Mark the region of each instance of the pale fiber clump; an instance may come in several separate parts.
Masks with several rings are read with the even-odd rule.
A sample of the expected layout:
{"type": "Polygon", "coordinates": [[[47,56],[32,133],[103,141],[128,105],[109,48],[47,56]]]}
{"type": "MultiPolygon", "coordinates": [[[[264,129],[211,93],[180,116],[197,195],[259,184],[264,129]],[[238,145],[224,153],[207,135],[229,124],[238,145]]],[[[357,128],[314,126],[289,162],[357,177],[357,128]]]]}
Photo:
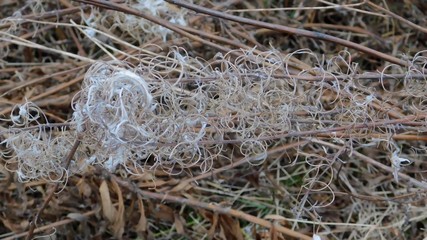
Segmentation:
{"type": "MultiPolygon", "coordinates": [[[[230,158],[230,150],[235,156],[251,157],[252,164],[262,164],[270,146],[285,142],[299,133],[374,121],[388,118],[387,112],[376,111],[371,104],[379,97],[374,88],[364,86],[365,82],[352,77],[358,70],[356,64],[348,64],[344,69],[343,64],[348,56],[345,52],[326,61],[319,60],[316,55],[305,49],[285,56],[274,50],[257,54],[253,50],[235,51],[240,57],[233,59],[232,54],[218,54],[208,62],[188,56],[184,49],[174,48],[165,56],[137,56],[149,63],[134,66],[125,62],[97,62],[87,72],[80,92],[74,97],[72,105],[74,112],[67,129],[51,128],[40,109],[30,103],[15,107],[11,116],[12,128],[3,142],[8,147],[4,153],[10,166],[18,171],[19,176],[23,179],[49,178],[53,175],[60,176],[64,173],[62,162],[78,135],[81,143],[71,162],[68,174],[83,172],[89,165],[98,164],[112,171],[121,166],[131,174],[146,169],[160,168],[171,174],[178,174],[188,168],[197,167],[202,172],[210,171],[216,158],[230,158]],[[312,68],[302,70],[298,75],[302,77],[320,76],[320,80],[312,81],[300,80],[290,75],[288,68],[289,58],[297,55],[301,57],[308,56],[313,64],[312,68]],[[328,77],[333,80],[321,80],[328,77]]],[[[332,136],[332,140],[352,147],[374,144],[380,140],[332,136]]],[[[375,128],[353,129],[351,133],[356,135],[397,131],[394,126],[385,126],[379,131],[375,128]]],[[[414,101],[407,114],[414,114],[423,107],[414,101]]],[[[389,148],[391,160],[403,157],[391,153],[399,150],[397,145],[389,148]]],[[[404,95],[412,85],[403,84],[395,87],[404,95]]],[[[325,190],[331,179],[322,179],[325,190]]],[[[311,157],[307,157],[306,162],[310,165],[311,157]]],[[[412,72],[408,69],[407,76],[411,77],[412,72]]],[[[390,142],[386,136],[382,141],[390,142]]],[[[405,166],[400,165],[396,172],[405,166]]]]}
{"type": "MultiPolygon", "coordinates": [[[[70,150],[73,140],[76,136],[70,132],[63,129],[55,130],[42,123],[48,123],[46,117],[40,108],[30,102],[25,102],[24,104],[16,105],[12,111],[9,119],[2,119],[11,122],[11,129],[13,129],[2,143],[6,145],[6,150],[1,152],[2,157],[8,160],[6,168],[15,169],[19,180],[26,181],[42,178],[52,181],[56,181],[61,180],[63,174],[67,174],[68,170],[64,168],[64,157],[70,150]]],[[[78,165],[76,161],[70,167],[70,172],[80,172],[87,166],[82,162],[78,165]]],[[[75,159],[85,159],[86,155],[79,150],[75,154],[75,159]]]]}
{"type": "Polygon", "coordinates": [[[203,67],[202,71],[193,67],[199,64],[188,65],[186,61],[197,61],[176,51],[167,58],[152,59],[151,65],[137,67],[132,70],[122,64],[117,65],[113,62],[95,64],[88,72],[80,92],[73,104],[74,108],[73,122],[77,123],[77,131],[83,135],[82,144],[92,149],[91,160],[102,164],[110,170],[114,170],[118,164],[139,166],[148,164],[150,168],[161,167],[170,173],[197,165],[204,171],[209,171],[215,158],[222,154],[226,138],[233,136],[241,154],[245,156],[255,156],[255,161],[262,161],[265,157],[268,141],[260,138],[287,131],[289,127],[288,114],[289,106],[276,97],[272,97],[273,92],[283,91],[292,92],[284,85],[278,85],[269,81],[272,70],[261,72],[257,69],[245,69],[230,62],[220,55],[216,58],[225,70],[213,69],[208,65],[203,67]],[[167,79],[156,77],[164,74],[170,61],[179,72],[175,75],[179,78],[173,82],[167,79]],[[185,82],[187,77],[199,77],[191,82],[185,82]],[[211,79],[203,82],[201,77],[207,77],[211,79]],[[169,59],[172,55],[176,59],[169,59]]]}
{"type": "MultiPolygon", "coordinates": [[[[92,8],[91,15],[84,20],[88,26],[96,28],[101,27],[106,28],[110,31],[118,34],[122,39],[125,35],[138,42],[143,43],[156,37],[161,37],[165,42],[167,37],[173,33],[172,31],[162,26],[149,21],[143,18],[118,11],[100,11],[92,8]]],[[[183,26],[187,26],[187,21],[186,17],[188,13],[187,9],[179,8],[162,0],[127,0],[126,2],[129,8],[167,20],[171,23],[183,26]]]]}

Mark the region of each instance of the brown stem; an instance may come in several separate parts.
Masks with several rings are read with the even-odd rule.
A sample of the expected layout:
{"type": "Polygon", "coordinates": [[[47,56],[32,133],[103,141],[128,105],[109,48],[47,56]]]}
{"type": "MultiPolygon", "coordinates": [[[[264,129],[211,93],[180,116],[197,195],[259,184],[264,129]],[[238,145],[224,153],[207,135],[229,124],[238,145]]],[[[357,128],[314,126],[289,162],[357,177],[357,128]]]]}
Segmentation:
{"type": "MultiPolygon", "coordinates": [[[[55,10],[48,12],[46,12],[39,16],[32,14],[21,16],[20,19],[22,19],[24,23],[26,19],[27,20],[42,20],[61,16],[78,13],[79,12],[85,9],[87,7],[82,7],[78,6],[80,7],[75,7],[64,9],[59,10],[55,10]]],[[[0,29],[4,29],[9,27],[13,24],[11,22],[7,22],[4,24],[0,24],[0,29]]]]}
{"type": "Polygon", "coordinates": [[[228,207],[224,207],[219,204],[211,203],[207,203],[191,199],[184,198],[170,195],[162,193],[158,193],[142,190],[136,187],[128,181],[123,180],[111,173],[107,173],[109,177],[115,181],[121,186],[137,194],[141,197],[155,199],[163,201],[175,202],[184,205],[188,205],[193,207],[200,208],[223,214],[229,215],[246,221],[251,222],[282,233],[290,237],[304,240],[308,240],[312,239],[311,237],[301,233],[277,224],[275,224],[270,221],[263,219],[257,217],[228,207]]]}
{"type": "Polygon", "coordinates": [[[427,28],[423,27],[420,26],[390,11],[376,4],[369,1],[366,1],[367,4],[372,7],[383,12],[392,17],[417,30],[422,32],[427,33],[427,28]]]}
{"type": "Polygon", "coordinates": [[[187,32],[182,29],[176,25],[171,23],[170,22],[160,18],[152,16],[125,6],[126,5],[100,0],[73,0],[79,2],[89,4],[107,9],[118,11],[125,13],[130,14],[141,17],[150,21],[156,24],[160,25],[186,37],[193,40],[215,48],[216,49],[223,52],[229,52],[231,49],[223,46],[206,40],[193,34],[187,32]]]}
{"type": "Polygon", "coordinates": [[[252,25],[257,27],[270,29],[276,31],[310,38],[317,39],[334,43],[354,49],[359,51],[385,60],[402,66],[408,66],[408,62],[378,51],[356,43],[336,37],[318,32],[305,30],[306,29],[300,29],[264,22],[246,18],[236,16],[207,8],[179,0],[164,0],[167,2],[201,13],[241,23],[252,25]]]}
{"type": "MultiPolygon", "coordinates": [[[[251,161],[258,156],[250,156],[248,157],[244,157],[237,161],[222,167],[214,170],[210,172],[207,172],[191,178],[183,180],[181,180],[179,184],[172,189],[171,192],[179,191],[179,190],[184,188],[184,187],[192,182],[199,181],[201,180],[231,169],[239,166],[243,164],[251,161]]],[[[300,141],[287,144],[271,149],[266,152],[267,155],[271,155],[276,153],[283,152],[287,151],[288,149],[295,148],[308,144],[310,142],[305,140],[306,141],[300,141]]]]}
{"type": "MultiPolygon", "coordinates": [[[[37,222],[40,216],[48,205],[52,198],[53,198],[54,194],[57,190],[58,189],[61,182],[58,181],[52,188],[51,191],[48,196],[43,203],[43,204],[39,209],[34,217],[33,221],[30,223],[30,227],[27,233],[26,240],[31,240],[33,237],[34,231],[36,227],[37,222]]],[[[64,165],[64,169],[68,169],[71,162],[71,160],[80,144],[80,140],[77,138],[68,154],[64,159],[65,164],[64,165]]]]}
{"type": "MultiPolygon", "coordinates": [[[[367,156],[356,151],[351,151],[354,156],[372,165],[380,168],[390,173],[393,173],[394,169],[391,167],[385,165],[367,156]]],[[[409,182],[413,185],[420,188],[425,189],[427,189],[427,183],[417,180],[403,173],[399,172],[398,171],[398,176],[403,179],[409,182]]],[[[311,139],[312,142],[320,144],[324,146],[340,150],[343,146],[339,146],[335,144],[327,142],[317,139],[311,139]]]]}
{"type": "MultiPolygon", "coordinates": [[[[316,136],[320,134],[339,132],[360,129],[365,129],[378,127],[397,124],[404,124],[413,120],[417,119],[417,116],[408,116],[404,118],[392,120],[385,120],[373,122],[362,123],[336,127],[320,129],[318,130],[298,131],[285,133],[272,136],[260,137],[256,138],[256,140],[267,140],[282,139],[292,137],[303,137],[316,136]]],[[[200,144],[213,144],[217,143],[228,144],[232,144],[239,143],[243,141],[242,139],[230,139],[232,140],[210,141],[200,141],[200,144]]],[[[244,140],[249,140],[248,138],[244,140]]]]}

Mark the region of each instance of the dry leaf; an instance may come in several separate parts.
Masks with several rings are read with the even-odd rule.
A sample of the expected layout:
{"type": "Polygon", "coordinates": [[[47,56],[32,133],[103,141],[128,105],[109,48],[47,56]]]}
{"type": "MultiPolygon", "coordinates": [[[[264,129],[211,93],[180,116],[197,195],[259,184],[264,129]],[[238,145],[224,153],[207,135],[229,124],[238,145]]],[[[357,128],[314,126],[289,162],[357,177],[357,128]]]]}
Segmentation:
{"type": "Polygon", "coordinates": [[[213,239],[213,238],[215,235],[216,230],[218,223],[219,215],[216,211],[212,216],[212,221],[211,219],[212,224],[210,229],[209,230],[207,234],[209,239],[213,239]]]}
{"type": "Polygon", "coordinates": [[[79,179],[76,185],[80,195],[85,197],[87,198],[91,196],[92,192],[92,190],[89,184],[87,183],[86,182],[84,178],[80,178],[82,179],[79,179]]]}
{"type": "Polygon", "coordinates": [[[158,204],[153,211],[154,216],[155,218],[165,222],[174,222],[174,213],[173,209],[163,204],[158,204]]]}
{"type": "Polygon", "coordinates": [[[220,224],[222,232],[227,238],[225,239],[229,240],[233,239],[238,240],[244,240],[243,235],[240,226],[239,221],[227,215],[221,214],[219,218],[220,218],[220,224]]]}
{"type": "Polygon", "coordinates": [[[74,220],[81,222],[85,221],[89,218],[88,217],[80,213],[70,213],[66,215],[68,216],[67,217],[74,220]]]}
{"type": "Polygon", "coordinates": [[[125,210],[124,206],[124,202],[122,192],[119,185],[118,185],[116,181],[112,181],[113,188],[117,195],[118,199],[118,209],[116,217],[114,220],[113,225],[113,231],[115,238],[120,239],[121,239],[124,232],[125,221],[124,218],[124,210],[125,210]]]}
{"type": "Polygon", "coordinates": [[[140,212],[140,217],[138,222],[136,226],[136,231],[141,232],[146,232],[147,230],[147,218],[146,218],[144,205],[142,199],[138,198],[138,205],[140,212]]]}
{"type": "Polygon", "coordinates": [[[175,227],[177,231],[177,233],[182,235],[186,235],[184,224],[184,220],[182,218],[178,213],[174,213],[174,221],[175,227]]]}
{"type": "Polygon", "coordinates": [[[10,220],[0,217],[0,219],[4,226],[8,229],[14,232],[21,232],[25,230],[29,225],[29,222],[26,220],[21,221],[18,225],[18,223],[11,222],[10,220]]]}
{"type": "Polygon", "coordinates": [[[99,188],[101,199],[102,208],[104,216],[112,223],[117,212],[115,208],[113,207],[109,191],[107,182],[104,180],[101,184],[99,188]]]}

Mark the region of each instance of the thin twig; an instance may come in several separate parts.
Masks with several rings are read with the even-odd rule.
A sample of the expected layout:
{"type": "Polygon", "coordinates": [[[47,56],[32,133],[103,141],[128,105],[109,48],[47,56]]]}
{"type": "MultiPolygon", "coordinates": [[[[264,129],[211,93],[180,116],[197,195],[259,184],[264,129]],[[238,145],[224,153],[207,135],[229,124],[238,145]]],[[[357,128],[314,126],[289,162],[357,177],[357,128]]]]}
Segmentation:
{"type": "MultiPolygon", "coordinates": [[[[121,186],[137,194],[142,197],[147,198],[155,199],[163,201],[175,202],[184,205],[188,205],[193,207],[205,209],[210,210],[217,213],[229,215],[247,221],[257,224],[270,229],[275,230],[284,234],[290,237],[296,238],[304,240],[311,240],[312,238],[304,234],[300,233],[288,228],[254,216],[228,207],[224,207],[219,204],[211,203],[213,202],[207,203],[191,199],[184,198],[161,193],[158,193],[142,190],[132,184],[128,181],[123,180],[116,176],[110,173],[107,173],[110,178],[115,181],[121,186]]],[[[107,171],[103,169],[104,173],[107,171]]]]}
{"type": "Polygon", "coordinates": [[[256,26],[261,28],[265,28],[277,31],[300,36],[321,40],[331,42],[354,49],[367,54],[371,55],[402,66],[409,66],[408,62],[402,60],[395,57],[378,51],[356,43],[336,37],[322,33],[313,31],[309,31],[304,29],[300,29],[269,23],[246,18],[240,17],[225,13],[217,11],[193,4],[184,1],[178,0],[164,0],[167,2],[201,13],[237,22],[251,25],[256,26]]]}
{"type": "MultiPolygon", "coordinates": [[[[51,189],[51,191],[48,196],[45,200],[43,204],[39,209],[34,217],[33,221],[30,223],[30,227],[28,231],[27,235],[25,239],[27,240],[31,240],[33,237],[34,231],[36,227],[37,222],[40,216],[43,212],[45,208],[46,208],[53,197],[55,193],[59,187],[61,182],[59,181],[55,183],[55,184],[51,189]]],[[[64,169],[68,169],[72,159],[77,149],[81,142],[77,136],[77,138],[68,154],[64,159],[64,169]]]]}
{"type": "Polygon", "coordinates": [[[372,7],[383,12],[392,17],[417,30],[422,32],[427,33],[427,28],[422,27],[392,12],[380,6],[375,4],[370,1],[366,1],[367,4],[372,7]]]}
{"type": "MultiPolygon", "coordinates": [[[[35,233],[39,233],[44,231],[54,229],[57,227],[72,223],[78,221],[78,220],[70,218],[68,218],[37,228],[33,231],[33,235],[35,233]]],[[[19,233],[17,234],[13,234],[12,236],[4,238],[1,239],[3,240],[13,240],[27,236],[28,236],[29,232],[30,231],[26,231],[26,232],[19,233]]],[[[81,214],[82,217],[87,217],[87,218],[99,212],[99,208],[81,214]]]]}
{"type": "MultiPolygon", "coordinates": [[[[367,156],[356,151],[352,151],[352,155],[368,163],[378,167],[390,173],[393,173],[394,169],[391,167],[385,165],[367,156]]],[[[423,189],[427,189],[427,183],[419,181],[403,173],[399,172],[398,171],[398,176],[403,179],[407,181],[415,186],[423,189]]],[[[340,149],[343,147],[332,143],[327,142],[317,139],[313,139],[310,141],[332,148],[336,149],[340,149]]]]}
{"type": "MultiPolygon", "coordinates": [[[[192,182],[198,181],[206,178],[211,177],[220,173],[237,167],[245,163],[251,162],[254,159],[258,157],[259,156],[251,156],[247,157],[244,157],[237,161],[222,167],[214,170],[210,172],[207,172],[191,178],[183,180],[181,180],[179,184],[172,189],[171,192],[177,191],[183,188],[192,182]]],[[[267,149],[266,156],[271,155],[279,152],[283,152],[289,149],[299,147],[308,143],[310,142],[308,141],[300,141],[292,143],[291,143],[281,146],[268,150],[267,149]]]]}
{"type": "MultiPolygon", "coordinates": [[[[390,125],[401,124],[405,124],[406,122],[410,122],[418,118],[416,116],[409,116],[400,119],[390,120],[385,120],[373,122],[369,122],[356,124],[353,124],[346,126],[327,128],[317,130],[299,131],[290,132],[271,136],[257,137],[256,140],[270,140],[287,138],[292,137],[301,137],[316,136],[319,134],[339,132],[360,129],[365,129],[384,126],[390,125]]],[[[250,140],[250,137],[245,139],[236,139],[216,141],[200,141],[200,144],[216,144],[214,143],[228,144],[241,143],[239,142],[250,140]]]]}
{"type": "MultiPolygon", "coordinates": [[[[38,16],[35,14],[24,15],[19,17],[19,20],[23,23],[24,23],[29,20],[40,20],[47,19],[55,17],[63,16],[71,14],[74,14],[86,9],[89,6],[82,6],[84,7],[78,6],[80,7],[75,7],[64,9],[59,10],[55,10],[43,13],[42,15],[38,16]]],[[[12,24],[10,21],[6,21],[6,23],[0,25],[0,30],[12,26],[12,24]]]]}
{"type": "Polygon", "coordinates": [[[228,52],[232,50],[225,47],[206,40],[193,34],[187,32],[183,30],[175,24],[170,23],[170,22],[165,20],[133,9],[125,6],[125,5],[107,1],[97,0],[74,0],[74,1],[88,4],[100,7],[107,9],[118,11],[125,13],[130,14],[141,17],[171,30],[184,36],[195,41],[201,42],[206,45],[213,47],[218,50],[224,52],[228,52]]]}

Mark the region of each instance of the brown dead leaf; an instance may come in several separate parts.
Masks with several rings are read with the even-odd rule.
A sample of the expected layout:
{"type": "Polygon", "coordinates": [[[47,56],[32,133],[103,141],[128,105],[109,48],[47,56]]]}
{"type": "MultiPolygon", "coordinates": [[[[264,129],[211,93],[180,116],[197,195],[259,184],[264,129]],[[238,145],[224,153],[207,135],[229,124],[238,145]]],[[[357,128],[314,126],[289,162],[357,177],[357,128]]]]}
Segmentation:
{"type": "Polygon", "coordinates": [[[121,239],[124,232],[124,228],[125,224],[124,215],[125,210],[123,197],[122,192],[120,187],[116,181],[112,181],[113,188],[117,195],[118,199],[118,209],[116,218],[114,220],[113,227],[113,231],[115,238],[120,239],[121,239]]]}
{"type": "Polygon", "coordinates": [[[213,239],[215,235],[216,230],[218,223],[219,215],[216,211],[212,216],[211,223],[212,223],[211,227],[208,232],[208,237],[209,239],[213,239]]]}
{"type": "Polygon", "coordinates": [[[113,206],[110,195],[107,182],[104,180],[101,184],[99,188],[101,199],[102,208],[104,216],[112,223],[117,212],[115,208],[113,206]]]}
{"type": "Polygon", "coordinates": [[[115,238],[120,239],[124,232],[124,203],[121,192],[120,188],[116,182],[112,181],[112,188],[116,193],[118,197],[118,210],[114,207],[111,198],[107,182],[104,180],[101,184],[99,189],[101,197],[102,207],[104,216],[106,217],[111,224],[111,229],[115,238]]]}
{"type": "Polygon", "coordinates": [[[157,204],[155,208],[152,211],[153,216],[154,214],[154,218],[155,218],[164,222],[174,222],[174,213],[173,209],[163,204],[157,204]]]}
{"type": "Polygon", "coordinates": [[[225,235],[227,240],[244,240],[243,235],[241,230],[239,221],[227,215],[221,214],[219,217],[219,221],[221,229],[221,232],[225,235]]]}
{"type": "Polygon", "coordinates": [[[254,187],[258,189],[260,187],[259,180],[259,172],[255,171],[245,176],[245,179],[249,181],[254,187]]]}
{"type": "Polygon", "coordinates": [[[141,232],[146,232],[147,230],[147,218],[146,218],[144,205],[142,199],[138,198],[138,205],[140,213],[140,217],[138,222],[136,226],[136,231],[141,232]]]}
{"type": "Polygon", "coordinates": [[[275,227],[274,223],[273,226],[270,230],[270,239],[273,240],[278,240],[277,231],[275,228],[275,227]]]}
{"type": "Polygon", "coordinates": [[[183,221],[182,215],[181,217],[178,213],[174,213],[174,221],[175,227],[177,231],[177,233],[182,235],[186,235],[184,224],[184,219],[183,221]]]}
{"type": "Polygon", "coordinates": [[[13,232],[21,232],[25,230],[29,226],[29,222],[26,220],[24,220],[19,223],[15,223],[5,218],[0,217],[1,222],[2,222],[5,227],[13,232]]]}
{"type": "Polygon", "coordinates": [[[80,178],[77,183],[76,185],[80,195],[81,196],[88,198],[92,194],[92,190],[90,186],[85,180],[84,178],[80,178]]]}

